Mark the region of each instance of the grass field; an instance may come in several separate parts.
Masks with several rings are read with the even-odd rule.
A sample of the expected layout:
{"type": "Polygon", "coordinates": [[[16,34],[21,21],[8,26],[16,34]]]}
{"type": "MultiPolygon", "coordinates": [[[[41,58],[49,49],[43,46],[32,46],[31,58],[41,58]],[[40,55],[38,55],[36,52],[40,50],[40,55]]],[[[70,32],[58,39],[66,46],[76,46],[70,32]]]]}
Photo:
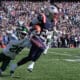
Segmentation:
{"type": "MultiPolygon", "coordinates": [[[[0,77],[0,80],[80,80],[80,49],[76,48],[75,49],[63,48],[52,48],[54,49],[49,49],[48,54],[46,55],[42,55],[38,61],[37,61],[34,69],[33,72],[29,72],[27,71],[27,67],[29,63],[25,64],[26,65],[21,66],[18,68],[16,70],[14,74],[14,77],[10,77],[9,74],[9,66],[7,69],[3,74],[4,75],[0,77]]],[[[12,61],[15,63],[16,62],[26,55],[27,55],[28,51],[28,49],[24,49],[21,54],[19,54],[16,58],[16,60],[12,61]]]]}

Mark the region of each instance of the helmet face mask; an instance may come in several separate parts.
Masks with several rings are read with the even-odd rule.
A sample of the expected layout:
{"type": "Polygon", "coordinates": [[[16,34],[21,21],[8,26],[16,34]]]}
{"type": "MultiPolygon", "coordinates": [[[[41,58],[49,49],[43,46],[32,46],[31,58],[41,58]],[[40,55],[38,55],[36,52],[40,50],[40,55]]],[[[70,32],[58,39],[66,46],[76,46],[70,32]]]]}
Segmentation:
{"type": "Polygon", "coordinates": [[[24,39],[26,35],[26,33],[20,32],[20,39],[24,39]]]}
{"type": "Polygon", "coordinates": [[[24,39],[27,34],[27,29],[26,28],[22,29],[24,28],[20,29],[18,29],[17,32],[17,36],[19,40],[24,39]]]}

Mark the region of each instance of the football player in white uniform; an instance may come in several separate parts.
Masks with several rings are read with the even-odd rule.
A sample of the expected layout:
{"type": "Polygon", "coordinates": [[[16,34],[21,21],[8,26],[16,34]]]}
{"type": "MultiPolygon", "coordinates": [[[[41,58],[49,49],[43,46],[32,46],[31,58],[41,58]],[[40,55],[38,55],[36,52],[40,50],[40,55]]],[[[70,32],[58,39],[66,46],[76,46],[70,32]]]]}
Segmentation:
{"type": "Polygon", "coordinates": [[[0,74],[2,74],[2,72],[6,70],[7,67],[11,60],[15,59],[16,55],[18,55],[23,49],[24,48],[28,46],[30,44],[28,39],[27,36],[26,28],[25,30],[23,29],[24,30],[19,30],[18,39],[12,40],[10,40],[9,44],[5,47],[7,48],[4,48],[2,52],[0,54],[0,62],[2,62],[2,64],[0,68],[0,74]]]}

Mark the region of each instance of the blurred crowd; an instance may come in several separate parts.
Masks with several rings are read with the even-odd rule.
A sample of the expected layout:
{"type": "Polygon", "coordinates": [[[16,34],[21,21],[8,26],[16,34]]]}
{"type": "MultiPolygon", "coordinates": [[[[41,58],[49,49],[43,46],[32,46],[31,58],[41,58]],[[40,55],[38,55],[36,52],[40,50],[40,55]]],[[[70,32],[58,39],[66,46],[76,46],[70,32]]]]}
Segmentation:
{"type": "MultiPolygon", "coordinates": [[[[1,2],[0,11],[0,45],[3,44],[7,45],[9,41],[9,37],[8,36],[10,32],[14,33],[14,31],[17,26],[18,22],[20,22],[20,24],[23,24],[23,22],[26,27],[28,26],[30,21],[35,17],[39,14],[38,13],[42,12],[46,7],[52,5],[47,1],[39,2],[23,1],[3,1],[1,2]]],[[[59,8],[59,15],[58,24],[54,27],[54,31],[51,47],[65,47],[69,48],[69,47],[73,48],[76,47],[80,47],[80,2],[60,2],[62,3],[55,2],[55,3],[59,8]]]]}

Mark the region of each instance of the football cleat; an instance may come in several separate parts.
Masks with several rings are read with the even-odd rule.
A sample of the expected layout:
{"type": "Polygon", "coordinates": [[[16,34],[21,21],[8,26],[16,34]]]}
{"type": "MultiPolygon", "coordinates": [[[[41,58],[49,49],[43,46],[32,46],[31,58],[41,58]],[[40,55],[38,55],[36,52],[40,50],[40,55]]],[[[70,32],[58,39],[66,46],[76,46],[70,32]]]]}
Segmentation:
{"type": "Polygon", "coordinates": [[[33,61],[28,67],[27,70],[30,72],[32,72],[35,64],[33,61]]]}
{"type": "Polygon", "coordinates": [[[10,76],[13,77],[14,75],[14,71],[10,71],[10,76]]]}
{"type": "Polygon", "coordinates": [[[30,72],[32,72],[33,68],[28,68],[26,69],[30,72]]]}

